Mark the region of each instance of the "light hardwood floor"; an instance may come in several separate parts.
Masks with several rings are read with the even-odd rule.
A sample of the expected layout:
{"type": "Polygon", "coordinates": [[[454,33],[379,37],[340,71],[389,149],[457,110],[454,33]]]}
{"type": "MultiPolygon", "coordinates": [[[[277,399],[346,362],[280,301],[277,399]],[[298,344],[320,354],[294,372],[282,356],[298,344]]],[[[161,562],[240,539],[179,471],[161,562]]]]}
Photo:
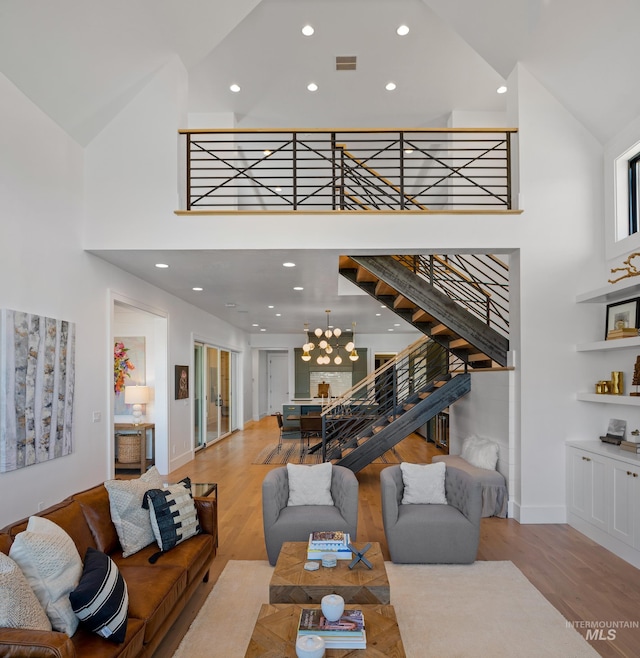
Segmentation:
{"type": "MultiPolygon", "coordinates": [[[[537,588],[568,620],[578,622],[640,622],[640,571],[607,551],[567,525],[522,525],[511,519],[488,518],[482,520],[478,560],[511,560],[537,588]]],[[[277,441],[278,432],[275,417],[267,417],[198,453],[193,461],[169,474],[172,481],[188,475],[194,482],[218,482],[220,547],[212,566],[210,582],[203,586],[156,654],[156,658],[170,658],[184,630],[191,622],[228,560],[266,560],[261,511],[261,483],[266,472],[275,466],[255,465],[250,462],[265,444],[277,441]]],[[[360,501],[358,539],[380,542],[385,553],[385,559],[389,559],[382,525],[378,475],[384,465],[372,464],[358,473],[360,501]]],[[[617,628],[614,640],[591,640],[591,644],[601,656],[640,657],[640,628],[617,628]]],[[[440,450],[415,434],[400,443],[401,455],[408,461],[427,463],[440,450]]],[[[586,636],[586,628],[578,631],[586,636]]]]}

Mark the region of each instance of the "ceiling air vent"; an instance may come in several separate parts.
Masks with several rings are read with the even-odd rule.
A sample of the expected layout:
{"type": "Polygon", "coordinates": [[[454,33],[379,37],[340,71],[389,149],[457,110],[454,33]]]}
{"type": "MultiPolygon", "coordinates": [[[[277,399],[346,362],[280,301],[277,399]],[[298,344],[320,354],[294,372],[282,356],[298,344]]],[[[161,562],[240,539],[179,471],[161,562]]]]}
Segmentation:
{"type": "Polygon", "coordinates": [[[336,71],[351,71],[356,70],[356,56],[336,56],[336,71]]]}

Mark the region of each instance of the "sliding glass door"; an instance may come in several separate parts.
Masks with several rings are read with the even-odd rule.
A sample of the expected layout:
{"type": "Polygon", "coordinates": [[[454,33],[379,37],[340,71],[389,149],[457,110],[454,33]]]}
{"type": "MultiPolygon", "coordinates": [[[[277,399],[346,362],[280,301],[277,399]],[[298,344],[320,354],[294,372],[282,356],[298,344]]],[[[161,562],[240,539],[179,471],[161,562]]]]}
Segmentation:
{"type": "Polygon", "coordinates": [[[233,389],[233,371],[234,355],[230,351],[196,342],[194,348],[195,372],[194,383],[196,388],[195,397],[195,448],[197,449],[216,441],[230,433],[234,429],[233,420],[233,389]]]}

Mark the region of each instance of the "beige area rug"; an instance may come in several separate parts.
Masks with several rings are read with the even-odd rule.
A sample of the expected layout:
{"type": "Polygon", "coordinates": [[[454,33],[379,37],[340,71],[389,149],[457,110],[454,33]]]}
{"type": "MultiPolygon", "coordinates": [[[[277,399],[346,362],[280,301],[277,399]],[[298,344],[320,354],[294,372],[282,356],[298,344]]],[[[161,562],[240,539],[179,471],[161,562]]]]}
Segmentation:
{"type": "MultiPolygon", "coordinates": [[[[543,596],[511,562],[477,562],[472,565],[397,565],[387,562],[392,602],[395,608],[407,658],[435,657],[440,658],[510,658],[514,656],[529,658],[597,658],[598,654],[543,596]]],[[[266,561],[230,561],[227,565],[177,650],[173,658],[243,658],[261,605],[268,602],[268,586],[273,570],[266,561]]]]}
{"type": "MultiPolygon", "coordinates": [[[[317,464],[321,462],[322,455],[320,450],[310,455],[301,453],[300,446],[300,440],[287,439],[280,448],[277,443],[270,444],[264,447],[253,460],[252,464],[284,464],[288,463],[307,464],[317,464]]],[[[398,453],[397,449],[391,449],[372,462],[374,463],[393,464],[398,464],[403,461],[398,453]]]]}

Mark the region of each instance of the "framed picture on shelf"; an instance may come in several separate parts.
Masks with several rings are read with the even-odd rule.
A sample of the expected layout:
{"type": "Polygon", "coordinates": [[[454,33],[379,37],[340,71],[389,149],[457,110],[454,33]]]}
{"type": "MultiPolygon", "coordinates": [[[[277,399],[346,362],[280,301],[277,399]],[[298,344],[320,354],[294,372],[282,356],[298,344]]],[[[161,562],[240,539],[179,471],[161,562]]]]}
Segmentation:
{"type": "Polygon", "coordinates": [[[606,324],[605,339],[629,337],[638,335],[639,317],[638,319],[639,303],[639,298],[607,305],[606,314],[606,324]]]}

